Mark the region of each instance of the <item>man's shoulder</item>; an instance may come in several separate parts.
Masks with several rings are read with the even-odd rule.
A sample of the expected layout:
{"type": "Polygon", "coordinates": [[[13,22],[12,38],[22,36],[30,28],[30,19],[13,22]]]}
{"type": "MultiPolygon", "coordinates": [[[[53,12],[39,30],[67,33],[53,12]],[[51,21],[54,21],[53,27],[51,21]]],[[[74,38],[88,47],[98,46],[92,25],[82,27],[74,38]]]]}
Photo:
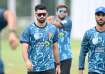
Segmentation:
{"type": "Polygon", "coordinates": [[[51,23],[47,22],[48,27],[54,29],[55,28],[56,30],[57,27],[51,23]]]}
{"type": "Polygon", "coordinates": [[[33,22],[28,24],[25,26],[25,29],[29,30],[30,29],[34,26],[34,23],[33,22]]]}
{"type": "Polygon", "coordinates": [[[89,29],[84,33],[89,36],[91,36],[95,31],[96,33],[95,28],[95,27],[93,27],[89,29]]]}
{"type": "Polygon", "coordinates": [[[89,29],[85,32],[91,32],[95,31],[95,27],[93,27],[89,29]]]}
{"type": "Polygon", "coordinates": [[[69,23],[72,23],[71,17],[69,16],[65,16],[67,17],[63,20],[65,20],[69,23]]]}

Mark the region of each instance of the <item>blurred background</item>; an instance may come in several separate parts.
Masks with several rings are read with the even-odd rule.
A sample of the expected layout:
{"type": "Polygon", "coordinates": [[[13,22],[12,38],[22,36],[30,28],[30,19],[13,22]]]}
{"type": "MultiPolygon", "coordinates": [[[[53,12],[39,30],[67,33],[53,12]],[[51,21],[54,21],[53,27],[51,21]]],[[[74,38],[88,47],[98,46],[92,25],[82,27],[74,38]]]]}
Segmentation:
{"type": "MultiPolygon", "coordinates": [[[[69,13],[71,17],[73,25],[72,30],[71,40],[71,44],[73,55],[73,59],[71,71],[71,74],[78,74],[78,60],[80,45],[81,40],[85,31],[94,26],[95,26],[95,19],[94,15],[95,9],[99,6],[105,6],[105,0],[0,0],[0,7],[6,9],[10,9],[16,14],[17,20],[18,35],[22,32],[25,27],[33,21],[34,21],[33,13],[35,5],[42,3],[43,3],[47,6],[49,13],[49,15],[54,15],[55,13],[55,8],[58,3],[65,3],[69,8],[69,13]]],[[[22,58],[21,53],[22,49],[20,45],[19,46],[17,49],[17,50],[12,51],[6,39],[7,39],[6,28],[2,33],[2,57],[4,61],[5,65],[5,70],[6,74],[26,74],[26,70],[25,65],[22,58]]],[[[85,74],[87,74],[87,63],[86,66],[85,74]]]]}

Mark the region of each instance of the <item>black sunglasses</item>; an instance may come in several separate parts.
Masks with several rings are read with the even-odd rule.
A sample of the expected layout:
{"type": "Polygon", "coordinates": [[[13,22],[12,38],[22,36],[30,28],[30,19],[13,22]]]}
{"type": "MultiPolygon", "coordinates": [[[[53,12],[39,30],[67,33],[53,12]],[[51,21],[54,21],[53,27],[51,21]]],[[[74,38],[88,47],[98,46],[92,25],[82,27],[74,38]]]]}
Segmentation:
{"type": "Polygon", "coordinates": [[[48,15],[46,14],[48,13],[37,13],[38,18],[39,17],[48,15]]]}

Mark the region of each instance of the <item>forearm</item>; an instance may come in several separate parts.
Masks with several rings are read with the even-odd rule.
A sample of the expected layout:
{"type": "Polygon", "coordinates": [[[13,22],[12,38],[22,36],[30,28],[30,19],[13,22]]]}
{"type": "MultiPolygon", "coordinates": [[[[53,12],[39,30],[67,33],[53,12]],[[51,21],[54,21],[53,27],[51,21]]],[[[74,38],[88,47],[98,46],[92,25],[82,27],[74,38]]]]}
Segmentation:
{"type": "Polygon", "coordinates": [[[28,44],[22,44],[23,49],[22,54],[23,58],[25,62],[28,60],[29,60],[28,55],[28,44]]]}
{"type": "Polygon", "coordinates": [[[30,72],[32,69],[32,63],[30,59],[29,61],[28,54],[28,44],[26,43],[24,43],[22,44],[23,48],[23,53],[22,51],[23,58],[25,62],[27,68],[30,72]]]}
{"type": "Polygon", "coordinates": [[[79,74],[83,74],[84,67],[85,61],[85,59],[86,53],[82,52],[82,50],[81,50],[79,58],[79,74]]]}
{"type": "Polygon", "coordinates": [[[87,53],[83,52],[83,50],[80,51],[79,62],[79,70],[84,70],[84,67],[86,54],[87,53]]]}
{"type": "Polygon", "coordinates": [[[7,22],[9,30],[15,31],[16,29],[16,18],[15,14],[11,11],[10,10],[6,10],[4,14],[4,16],[7,22]]]}
{"type": "Polygon", "coordinates": [[[57,43],[54,43],[53,48],[54,55],[55,61],[58,65],[60,63],[59,56],[59,52],[57,43]]]}

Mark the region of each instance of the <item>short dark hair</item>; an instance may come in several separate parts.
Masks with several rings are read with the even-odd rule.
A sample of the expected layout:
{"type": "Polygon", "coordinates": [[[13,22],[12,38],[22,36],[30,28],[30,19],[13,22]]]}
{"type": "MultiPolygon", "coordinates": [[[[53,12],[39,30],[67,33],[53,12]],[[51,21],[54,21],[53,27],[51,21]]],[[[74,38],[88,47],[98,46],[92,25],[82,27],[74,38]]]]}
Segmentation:
{"type": "Polygon", "coordinates": [[[42,4],[39,4],[35,6],[35,11],[40,10],[47,10],[47,7],[46,6],[42,4]]]}
{"type": "Polygon", "coordinates": [[[58,10],[60,8],[66,8],[68,11],[68,7],[64,4],[59,4],[56,6],[56,10],[58,10]]]}

